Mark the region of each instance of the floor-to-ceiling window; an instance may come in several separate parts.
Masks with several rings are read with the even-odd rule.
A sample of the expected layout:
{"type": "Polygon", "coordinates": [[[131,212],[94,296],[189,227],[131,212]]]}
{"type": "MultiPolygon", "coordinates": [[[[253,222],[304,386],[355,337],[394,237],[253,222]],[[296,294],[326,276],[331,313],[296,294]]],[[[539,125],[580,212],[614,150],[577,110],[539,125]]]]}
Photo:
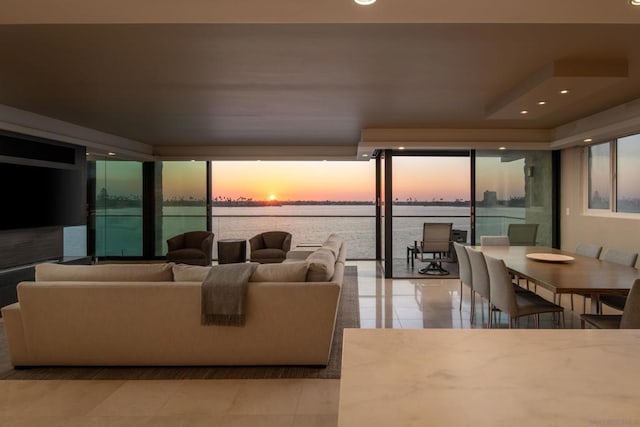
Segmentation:
{"type": "Polygon", "coordinates": [[[142,189],[142,163],[133,161],[95,161],[95,168],[89,168],[95,172],[95,209],[90,212],[89,222],[95,237],[94,241],[95,246],[94,255],[100,257],[117,257],[142,256],[142,202],[143,198],[142,189]]]}
{"type": "Polygon", "coordinates": [[[261,232],[273,230],[282,230],[292,233],[292,248],[299,244],[324,242],[330,233],[339,233],[347,243],[349,259],[373,259],[375,255],[375,161],[213,161],[212,166],[212,230],[218,239],[237,238],[248,239],[261,232]]]}
{"type": "Polygon", "coordinates": [[[155,185],[159,200],[156,200],[156,209],[161,209],[156,226],[156,256],[165,255],[167,248],[166,240],[178,234],[191,231],[207,230],[207,161],[166,161],[156,163],[155,185]]]}
{"type": "Polygon", "coordinates": [[[551,151],[503,150],[478,150],[476,154],[475,170],[476,190],[476,244],[482,235],[506,235],[510,223],[532,223],[539,224],[536,241],[537,245],[552,246],[553,240],[553,208],[554,188],[551,151]]]}

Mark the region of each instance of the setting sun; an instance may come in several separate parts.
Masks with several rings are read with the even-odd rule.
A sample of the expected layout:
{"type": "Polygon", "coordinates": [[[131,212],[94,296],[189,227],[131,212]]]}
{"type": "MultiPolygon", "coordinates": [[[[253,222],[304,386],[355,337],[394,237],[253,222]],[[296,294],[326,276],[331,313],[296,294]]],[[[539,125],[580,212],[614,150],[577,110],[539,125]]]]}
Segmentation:
{"type": "Polygon", "coordinates": [[[269,202],[270,201],[274,201],[277,200],[277,199],[276,195],[272,194],[271,193],[268,197],[269,202]]]}

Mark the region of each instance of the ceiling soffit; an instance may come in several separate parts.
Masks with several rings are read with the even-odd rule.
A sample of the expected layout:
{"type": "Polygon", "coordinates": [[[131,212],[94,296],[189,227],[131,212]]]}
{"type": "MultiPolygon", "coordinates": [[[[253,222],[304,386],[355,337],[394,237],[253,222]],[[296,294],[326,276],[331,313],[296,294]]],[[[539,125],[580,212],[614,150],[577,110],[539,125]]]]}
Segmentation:
{"type": "Polygon", "coordinates": [[[499,120],[534,119],[553,114],[557,114],[568,107],[585,99],[628,77],[628,64],[626,59],[610,60],[586,60],[566,59],[556,61],[547,65],[530,77],[523,81],[487,108],[487,119],[499,120]]]}

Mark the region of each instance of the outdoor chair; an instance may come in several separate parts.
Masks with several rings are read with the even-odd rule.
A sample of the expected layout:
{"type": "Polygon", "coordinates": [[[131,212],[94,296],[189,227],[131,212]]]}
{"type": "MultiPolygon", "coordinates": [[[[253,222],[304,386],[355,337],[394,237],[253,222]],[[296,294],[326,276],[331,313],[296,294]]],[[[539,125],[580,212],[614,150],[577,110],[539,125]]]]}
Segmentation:
{"type": "Polygon", "coordinates": [[[481,246],[509,246],[510,242],[508,236],[504,235],[498,235],[494,236],[481,236],[480,238],[481,246]]]}
{"type": "Polygon", "coordinates": [[[421,262],[428,262],[428,265],[418,270],[420,274],[437,275],[446,275],[450,272],[442,267],[442,261],[450,261],[449,257],[451,248],[452,223],[424,223],[423,230],[422,241],[415,241],[415,253],[421,262]]]}
{"type": "Polygon", "coordinates": [[[538,224],[528,223],[526,224],[509,224],[507,234],[511,246],[536,246],[536,241],[538,226],[538,224]]]}

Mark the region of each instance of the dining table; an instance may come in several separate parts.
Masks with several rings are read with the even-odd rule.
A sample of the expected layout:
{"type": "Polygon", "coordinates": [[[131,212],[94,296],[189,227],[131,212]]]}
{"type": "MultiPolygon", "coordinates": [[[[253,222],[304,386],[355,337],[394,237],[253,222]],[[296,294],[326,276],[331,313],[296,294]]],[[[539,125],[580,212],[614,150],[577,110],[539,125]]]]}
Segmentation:
{"type": "Polygon", "coordinates": [[[554,296],[558,294],[574,294],[591,295],[591,313],[598,313],[598,303],[600,295],[609,294],[627,295],[634,281],[640,277],[640,270],[634,268],[549,247],[539,246],[470,246],[471,248],[479,250],[486,255],[503,260],[510,273],[520,278],[525,279],[552,292],[554,296]]]}

